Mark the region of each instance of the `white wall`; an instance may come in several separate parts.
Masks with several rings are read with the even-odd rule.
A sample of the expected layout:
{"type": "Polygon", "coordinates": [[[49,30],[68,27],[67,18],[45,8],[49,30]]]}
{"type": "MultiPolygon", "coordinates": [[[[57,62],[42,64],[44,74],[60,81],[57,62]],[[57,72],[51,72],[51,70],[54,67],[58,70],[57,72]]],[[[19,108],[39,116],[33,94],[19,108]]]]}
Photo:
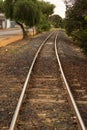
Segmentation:
{"type": "Polygon", "coordinates": [[[10,28],[10,21],[11,20],[7,19],[7,27],[5,28],[10,28]]]}
{"type": "Polygon", "coordinates": [[[6,27],[6,22],[4,21],[2,21],[2,28],[5,29],[6,27]]]}

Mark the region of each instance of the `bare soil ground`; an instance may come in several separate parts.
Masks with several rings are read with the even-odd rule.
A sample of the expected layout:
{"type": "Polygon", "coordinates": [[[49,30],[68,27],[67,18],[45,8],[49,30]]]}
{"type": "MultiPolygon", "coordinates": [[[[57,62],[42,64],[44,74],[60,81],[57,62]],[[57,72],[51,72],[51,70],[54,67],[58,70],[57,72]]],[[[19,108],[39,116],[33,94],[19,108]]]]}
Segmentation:
{"type": "Polygon", "coordinates": [[[9,44],[17,41],[21,39],[22,39],[22,35],[17,35],[19,36],[9,36],[11,37],[8,36],[3,38],[2,36],[0,39],[0,47],[3,47],[9,44]]]}
{"type": "Polygon", "coordinates": [[[71,90],[73,94],[78,107],[81,113],[81,115],[85,123],[85,124],[87,128],[87,57],[83,56],[85,55],[83,54],[81,49],[75,45],[74,44],[74,43],[69,41],[69,40],[65,35],[64,33],[60,31],[59,35],[58,44],[58,49],[64,72],[66,76],[68,82],[70,86],[71,90]]]}
{"type": "MultiPolygon", "coordinates": [[[[5,40],[4,42],[4,46],[1,46],[0,49],[0,130],[8,130],[9,125],[13,115],[14,110],[16,106],[19,96],[25,80],[29,68],[31,64],[31,62],[38,48],[41,43],[45,38],[48,34],[49,33],[44,33],[46,34],[43,34],[34,38],[32,38],[25,40],[20,40],[16,42],[14,42],[10,44],[11,40],[8,44],[5,40]]],[[[83,112],[83,116],[84,118],[87,119],[87,58],[84,57],[82,53],[77,53],[82,51],[75,46],[70,44],[67,44],[69,45],[65,48],[69,47],[68,48],[68,53],[66,49],[66,53],[65,55],[63,51],[61,51],[62,58],[64,61],[64,65],[66,69],[65,68],[65,72],[70,79],[78,79],[78,80],[83,88],[85,89],[80,89],[77,87],[76,86],[77,90],[75,91],[76,95],[75,96],[79,95],[80,97],[80,102],[78,101],[79,105],[80,105],[83,112]],[[71,52],[72,49],[69,49],[70,46],[72,46],[73,50],[75,51],[71,52]],[[81,104],[81,99],[82,100],[86,101],[84,103],[81,104]],[[67,56],[68,56],[68,58],[64,58],[67,56]],[[72,67],[73,68],[72,71],[71,70],[72,67]],[[85,96],[82,95],[85,94],[85,96]],[[70,61],[72,60],[73,62],[70,61]],[[71,68],[70,67],[71,65],[71,68]],[[82,107],[83,106],[85,107],[82,107]]],[[[76,83],[78,87],[79,86],[75,80],[74,89],[76,83]]],[[[73,87],[73,83],[71,83],[72,85],[72,89],[73,87]]],[[[16,39],[16,38],[17,37],[13,38],[16,39]]],[[[87,121],[85,119],[85,122],[87,121]]],[[[0,42],[1,44],[1,40],[0,42]]],[[[78,97],[76,98],[78,99],[78,97]]]]}
{"type": "Polygon", "coordinates": [[[47,41],[39,55],[35,64],[33,70],[30,80],[29,84],[28,84],[25,96],[18,118],[16,128],[16,130],[69,130],[78,130],[78,128],[75,115],[72,110],[67,100],[67,93],[65,89],[63,88],[65,88],[61,78],[61,74],[59,68],[55,54],[54,47],[54,41],[55,35],[52,35],[50,39],[47,41]]]}
{"type": "Polygon", "coordinates": [[[29,67],[31,64],[31,62],[37,50],[37,49],[41,43],[46,37],[49,34],[47,33],[34,38],[32,38],[25,40],[20,40],[16,42],[9,44],[3,47],[0,47],[0,130],[7,130],[10,124],[11,119],[13,115],[14,110],[16,106],[20,93],[24,83],[26,77],[28,72],[29,67]]]}

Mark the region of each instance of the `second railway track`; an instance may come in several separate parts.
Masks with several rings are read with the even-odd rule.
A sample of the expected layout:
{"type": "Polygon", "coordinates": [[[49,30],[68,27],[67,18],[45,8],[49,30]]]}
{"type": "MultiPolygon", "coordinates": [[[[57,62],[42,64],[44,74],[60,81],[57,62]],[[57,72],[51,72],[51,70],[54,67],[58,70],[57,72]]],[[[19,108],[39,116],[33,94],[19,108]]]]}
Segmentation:
{"type": "Polygon", "coordinates": [[[65,86],[63,82],[62,77],[60,70],[55,53],[55,39],[56,33],[53,33],[45,43],[45,44],[41,50],[34,65],[33,70],[31,68],[32,73],[29,81],[27,87],[22,103],[16,123],[15,128],[12,128],[13,123],[12,125],[11,123],[10,130],[54,130],[79,130],[77,123],[77,118],[70,105],[67,99],[67,92],[65,88],[65,86]]]}

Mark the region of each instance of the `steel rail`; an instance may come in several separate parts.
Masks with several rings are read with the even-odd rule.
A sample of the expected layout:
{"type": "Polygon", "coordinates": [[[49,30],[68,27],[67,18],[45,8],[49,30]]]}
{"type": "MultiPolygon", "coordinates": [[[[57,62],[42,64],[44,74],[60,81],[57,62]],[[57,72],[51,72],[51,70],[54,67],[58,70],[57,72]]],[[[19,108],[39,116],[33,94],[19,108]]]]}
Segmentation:
{"type": "Polygon", "coordinates": [[[31,65],[27,76],[25,82],[20,96],[15,110],[12,120],[10,125],[9,130],[14,130],[14,129],[17,119],[20,109],[24,96],[27,86],[27,85],[29,81],[32,70],[34,65],[39,53],[41,50],[46,41],[48,40],[53,33],[54,32],[50,33],[48,37],[43,41],[35,55],[31,65]]]}
{"type": "Polygon", "coordinates": [[[60,60],[58,51],[57,46],[57,39],[58,35],[57,33],[55,40],[55,51],[57,59],[61,73],[65,84],[67,90],[70,97],[70,99],[71,101],[76,114],[81,128],[82,130],[86,130],[86,128],[83,121],[77,106],[73,96],[70,89],[67,81],[62,67],[60,60]]]}

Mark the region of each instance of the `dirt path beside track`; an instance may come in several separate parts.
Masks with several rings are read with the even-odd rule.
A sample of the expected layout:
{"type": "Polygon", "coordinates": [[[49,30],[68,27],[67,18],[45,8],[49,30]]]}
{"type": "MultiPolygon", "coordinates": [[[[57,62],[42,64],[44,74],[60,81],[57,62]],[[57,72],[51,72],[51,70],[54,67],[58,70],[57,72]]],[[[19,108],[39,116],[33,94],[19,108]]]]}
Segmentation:
{"type": "Polygon", "coordinates": [[[4,36],[0,37],[0,47],[2,47],[12,43],[22,39],[22,35],[17,35],[15,36],[8,36],[2,37],[4,36]]]}

